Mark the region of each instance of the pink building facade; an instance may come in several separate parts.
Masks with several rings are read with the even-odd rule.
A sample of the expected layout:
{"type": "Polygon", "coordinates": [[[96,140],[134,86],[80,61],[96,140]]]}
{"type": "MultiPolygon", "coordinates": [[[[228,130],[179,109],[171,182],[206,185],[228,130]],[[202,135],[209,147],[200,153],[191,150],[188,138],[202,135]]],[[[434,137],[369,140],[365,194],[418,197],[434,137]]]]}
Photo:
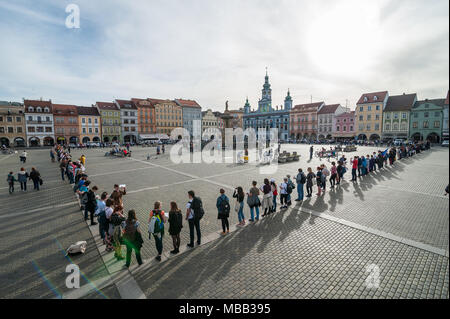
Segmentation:
{"type": "Polygon", "coordinates": [[[332,133],[333,137],[337,140],[348,140],[352,139],[356,136],[355,111],[347,112],[337,115],[333,117],[333,128],[332,133]]]}

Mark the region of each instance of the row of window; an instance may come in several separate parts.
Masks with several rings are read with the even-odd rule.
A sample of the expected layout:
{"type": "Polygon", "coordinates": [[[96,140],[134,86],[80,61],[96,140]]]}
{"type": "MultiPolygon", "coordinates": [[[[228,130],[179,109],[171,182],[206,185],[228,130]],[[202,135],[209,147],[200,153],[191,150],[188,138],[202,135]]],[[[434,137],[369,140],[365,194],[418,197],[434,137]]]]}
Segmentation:
{"type": "Polygon", "coordinates": [[[134,117],[137,116],[135,112],[129,111],[131,112],[125,111],[124,112],[124,116],[134,117]]]}
{"type": "Polygon", "coordinates": [[[292,130],[296,130],[294,129],[297,128],[297,130],[304,131],[311,130],[315,130],[316,128],[316,126],[314,125],[310,126],[312,125],[297,125],[297,127],[293,126],[291,128],[292,130]]]}
{"type": "MultiPolygon", "coordinates": [[[[66,132],[65,128],[61,128],[59,127],[55,129],[56,133],[60,134],[64,134],[66,132]]],[[[76,128],[70,128],[66,131],[69,133],[74,134],[78,134],[78,129],[76,128]]]]}
{"type": "MultiPolygon", "coordinates": [[[[401,113],[402,120],[403,119],[407,119],[407,114],[408,113],[405,112],[401,113]]],[[[389,120],[391,119],[391,115],[390,113],[386,113],[385,116],[385,118],[389,120]]],[[[394,113],[394,114],[393,118],[396,119],[400,118],[399,117],[399,113],[394,113]]]]}
{"type": "MultiPolygon", "coordinates": [[[[359,127],[359,131],[364,131],[365,128],[367,132],[372,130],[372,128],[371,124],[367,124],[365,127],[364,124],[360,124],[359,127]]],[[[380,123],[379,125],[378,123],[374,125],[374,129],[375,131],[379,131],[380,129],[380,123]]]]}
{"type": "MultiPolygon", "coordinates": [[[[92,118],[87,118],[88,121],[87,122],[88,124],[92,124],[92,118]]],[[[81,121],[82,119],[82,124],[86,124],[86,118],[82,118],[81,121]]],[[[98,124],[98,118],[94,118],[94,124],[98,124]]]]}
{"type": "Polygon", "coordinates": [[[103,111],[102,114],[102,116],[108,117],[106,116],[113,117],[111,116],[117,117],[119,116],[118,112],[109,112],[103,111]]]}
{"type": "MultiPolygon", "coordinates": [[[[372,120],[372,116],[370,115],[371,114],[367,115],[367,121],[371,121],[372,120]]],[[[360,115],[359,117],[359,121],[364,121],[364,119],[363,115],[360,115]]],[[[380,119],[380,115],[376,114],[378,115],[375,115],[375,120],[379,120],[380,119]]]]}
{"type": "Polygon", "coordinates": [[[204,126],[217,126],[218,123],[216,122],[205,122],[205,121],[201,124],[204,126]]]}
{"type": "MultiPolygon", "coordinates": [[[[65,118],[54,117],[54,120],[56,124],[64,124],[65,122],[65,118]]],[[[78,124],[78,122],[77,118],[68,118],[68,123],[71,124],[78,124]]]]}
{"type": "Polygon", "coordinates": [[[43,109],[41,107],[37,107],[35,108],[31,106],[27,108],[29,112],[34,112],[35,109],[37,111],[35,112],[42,113],[43,110],[45,112],[43,113],[49,113],[50,111],[48,107],[46,107],[43,109]]]}
{"type": "MultiPolygon", "coordinates": [[[[297,119],[297,122],[308,122],[309,118],[309,116],[306,116],[302,117],[295,117],[297,118],[293,117],[291,118],[293,123],[294,121],[295,123],[295,119],[297,119]]],[[[313,122],[315,121],[315,117],[313,115],[311,118],[312,123],[313,122]]]]}
{"type": "Polygon", "coordinates": [[[52,121],[51,117],[48,116],[44,118],[40,116],[35,117],[31,116],[28,116],[28,121],[31,122],[35,121],[40,122],[44,122],[42,121],[48,122],[52,122],[52,121]]]}
{"type": "MultiPolygon", "coordinates": [[[[434,117],[439,117],[441,116],[441,112],[437,111],[435,112],[434,113],[434,117]]],[[[419,117],[419,113],[415,112],[414,111],[413,116],[414,118],[418,118],[419,117]]],[[[424,117],[427,118],[431,115],[430,114],[429,112],[424,112],[424,117]]]]}
{"type": "Polygon", "coordinates": [[[27,128],[27,129],[29,133],[34,133],[36,132],[41,133],[45,132],[46,133],[51,133],[53,132],[53,128],[51,127],[37,127],[31,126],[27,128]]]}
{"type": "MultiPolygon", "coordinates": [[[[399,129],[399,125],[398,123],[394,123],[392,126],[392,130],[394,131],[398,131],[399,129]]],[[[407,125],[406,123],[402,123],[401,125],[400,123],[400,130],[405,131],[407,130],[407,125]]],[[[391,130],[391,126],[388,122],[386,125],[385,123],[385,131],[389,131],[391,130]]]]}
{"type": "Polygon", "coordinates": [[[136,127],[125,127],[122,129],[126,132],[131,132],[129,131],[134,132],[136,131],[136,127]]]}
{"type": "MultiPolygon", "coordinates": [[[[342,128],[342,132],[347,132],[347,126],[344,125],[342,128]]],[[[341,128],[338,124],[336,127],[336,131],[339,132],[341,131],[341,128]]],[[[349,132],[353,132],[353,126],[350,126],[349,128],[349,132]]]]}
{"type": "MultiPolygon", "coordinates": [[[[8,116],[5,118],[2,116],[0,116],[0,122],[3,122],[5,119],[7,123],[12,123],[14,119],[12,116],[8,116]]],[[[22,121],[22,117],[19,116],[15,117],[16,121],[16,122],[21,123],[22,121]]]]}
{"type": "Polygon", "coordinates": [[[14,132],[14,127],[10,127],[4,128],[6,127],[0,127],[0,133],[6,133],[10,134],[17,133],[23,133],[23,128],[21,127],[16,127],[16,132],[14,132]]]}
{"type": "MultiPolygon", "coordinates": [[[[367,107],[367,111],[372,111],[372,109],[373,109],[371,105],[368,105],[367,107]]],[[[381,107],[380,105],[376,105],[375,110],[378,111],[382,108],[381,107]]],[[[360,106],[359,109],[360,112],[364,112],[364,106],[360,106]]]]}
{"type": "Polygon", "coordinates": [[[330,132],[332,131],[332,127],[330,126],[328,127],[319,127],[319,132],[330,132]]]}
{"type": "Polygon", "coordinates": [[[171,115],[156,115],[156,119],[161,120],[182,120],[181,116],[171,115]]]}
{"type": "MultiPolygon", "coordinates": [[[[436,128],[440,128],[441,125],[440,121],[434,121],[434,126],[432,127],[436,128]]],[[[429,122],[427,121],[423,121],[422,126],[422,128],[429,128],[429,122]]],[[[419,123],[417,122],[413,122],[412,125],[413,128],[417,129],[419,127],[419,123]]]]}
{"type": "Polygon", "coordinates": [[[112,128],[114,127],[104,127],[103,129],[103,133],[105,134],[112,133],[110,134],[115,133],[119,133],[119,129],[118,127],[112,128]]]}
{"type": "MultiPolygon", "coordinates": [[[[347,120],[345,117],[342,122],[345,123],[347,122],[347,120]]],[[[349,122],[352,122],[353,124],[353,118],[351,118],[350,117],[349,122]]],[[[339,119],[337,119],[337,123],[341,123],[341,120],[339,119]]]]}

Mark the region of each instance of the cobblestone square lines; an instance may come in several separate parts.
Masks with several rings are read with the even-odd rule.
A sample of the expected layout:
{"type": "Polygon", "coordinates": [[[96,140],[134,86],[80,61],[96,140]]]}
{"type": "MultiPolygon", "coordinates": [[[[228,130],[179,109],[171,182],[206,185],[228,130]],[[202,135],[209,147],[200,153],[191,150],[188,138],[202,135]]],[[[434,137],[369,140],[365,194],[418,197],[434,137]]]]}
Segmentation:
{"type": "Polygon", "coordinates": [[[195,298],[232,298],[237,296],[251,298],[397,298],[412,295],[416,298],[423,296],[427,298],[448,298],[448,258],[443,257],[322,219],[313,220],[306,214],[292,211],[271,216],[260,223],[228,237],[191,252],[181,258],[171,259],[162,270],[155,268],[135,276],[150,298],[181,298],[188,296],[195,298]],[[367,277],[366,266],[376,264],[380,269],[380,289],[369,289],[364,285],[367,277]],[[426,281],[420,281],[421,277],[427,277],[426,281]],[[204,267],[206,261],[208,266],[204,267]]]}

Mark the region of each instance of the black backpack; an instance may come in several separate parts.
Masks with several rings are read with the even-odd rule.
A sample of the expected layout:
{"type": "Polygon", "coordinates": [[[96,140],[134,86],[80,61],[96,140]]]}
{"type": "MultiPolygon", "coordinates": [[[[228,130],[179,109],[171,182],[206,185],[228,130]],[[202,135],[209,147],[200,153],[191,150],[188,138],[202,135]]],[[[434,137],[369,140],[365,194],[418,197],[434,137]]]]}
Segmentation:
{"type": "Polygon", "coordinates": [[[306,182],[306,177],[304,173],[302,174],[301,175],[300,182],[301,184],[305,184],[306,182]]]}
{"type": "Polygon", "coordinates": [[[219,206],[219,215],[223,216],[224,217],[229,217],[229,215],[231,208],[228,200],[222,200],[219,206]]]}
{"type": "Polygon", "coordinates": [[[202,200],[198,197],[194,197],[192,201],[192,205],[191,207],[194,211],[194,219],[197,220],[201,220],[204,215],[203,205],[202,204],[202,200]]]}

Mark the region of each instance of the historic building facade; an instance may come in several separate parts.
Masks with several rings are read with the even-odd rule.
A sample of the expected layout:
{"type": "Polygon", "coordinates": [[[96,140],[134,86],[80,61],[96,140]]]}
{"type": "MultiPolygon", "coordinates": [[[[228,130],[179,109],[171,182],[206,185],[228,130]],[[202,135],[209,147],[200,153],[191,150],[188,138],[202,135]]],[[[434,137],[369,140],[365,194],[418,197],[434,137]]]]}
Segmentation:
{"type": "Polygon", "coordinates": [[[306,140],[313,141],[317,140],[318,136],[318,112],[325,106],[325,102],[316,102],[318,103],[303,104],[295,106],[290,113],[290,135],[292,139],[300,140],[304,139],[306,140]]]}
{"type": "Polygon", "coordinates": [[[55,142],[54,127],[54,123],[52,111],[52,104],[51,100],[47,101],[39,100],[24,100],[26,132],[27,140],[27,146],[31,147],[42,146],[53,146],[55,142]]]}
{"type": "Polygon", "coordinates": [[[442,139],[444,140],[448,140],[449,138],[449,93],[448,91],[447,97],[444,104],[443,113],[443,118],[442,135],[442,139]]]}
{"type": "Polygon", "coordinates": [[[386,106],[383,113],[382,140],[404,139],[408,139],[409,135],[409,128],[410,112],[412,108],[417,100],[417,94],[404,94],[400,95],[394,96],[389,96],[386,106]]]}
{"type": "Polygon", "coordinates": [[[345,112],[341,114],[337,115],[333,118],[333,123],[332,136],[338,141],[345,141],[343,140],[349,141],[354,139],[356,134],[355,125],[355,110],[350,112],[345,112]]]}
{"type": "Polygon", "coordinates": [[[79,127],[80,135],[80,143],[85,144],[89,142],[102,142],[101,135],[101,118],[99,113],[96,107],[89,107],[77,106],[78,118],[79,127]]]}
{"type": "Polygon", "coordinates": [[[331,105],[325,105],[319,110],[317,114],[318,124],[318,140],[330,139],[332,138],[333,128],[333,121],[334,117],[343,113],[348,110],[338,104],[331,105]]]}
{"type": "Polygon", "coordinates": [[[190,135],[194,137],[194,133],[197,135],[203,132],[201,127],[202,119],[202,111],[201,107],[195,100],[175,99],[174,101],[178,106],[182,107],[182,114],[183,128],[189,131],[190,135]],[[194,121],[199,121],[200,127],[194,127],[194,121]],[[198,130],[199,131],[195,131],[195,129],[198,130]]]}
{"type": "Polygon", "coordinates": [[[357,135],[359,140],[370,140],[372,141],[381,140],[382,134],[382,128],[383,112],[386,106],[389,96],[387,90],[382,92],[366,93],[362,95],[357,103],[356,111],[357,135]]]}
{"type": "Polygon", "coordinates": [[[120,110],[115,103],[103,102],[96,102],[95,106],[97,109],[101,117],[102,129],[102,138],[103,142],[108,143],[121,143],[121,123],[120,110]]]}
{"type": "Polygon", "coordinates": [[[12,102],[0,101],[0,146],[4,145],[8,147],[26,147],[26,142],[24,108],[23,104],[18,102],[12,102]]]}
{"type": "Polygon", "coordinates": [[[442,138],[443,115],[443,111],[445,103],[445,99],[425,99],[427,100],[417,101],[411,110],[410,131],[409,130],[410,138],[417,141],[420,140],[429,140],[433,143],[437,143],[441,142],[442,138]]]}
{"type": "Polygon", "coordinates": [[[214,113],[211,109],[207,109],[209,110],[202,112],[202,139],[206,140],[210,140],[212,136],[214,136],[216,129],[220,129],[219,126],[218,119],[214,113]]]}
{"type": "Polygon", "coordinates": [[[129,100],[115,100],[116,104],[120,110],[121,124],[121,139],[123,143],[135,143],[139,140],[138,127],[138,110],[133,101],[129,100]]]}
{"type": "Polygon", "coordinates": [[[78,121],[78,110],[76,106],[72,105],[53,104],[52,107],[54,119],[54,123],[56,143],[61,145],[76,144],[80,143],[80,127],[78,121]]]}
{"type": "Polygon", "coordinates": [[[229,110],[229,113],[232,117],[233,115],[232,124],[233,128],[242,128],[244,127],[243,123],[244,113],[244,109],[242,108],[238,110],[229,110]]]}
{"type": "Polygon", "coordinates": [[[155,108],[156,122],[156,130],[158,134],[164,134],[170,137],[172,131],[176,128],[183,128],[183,111],[182,107],[178,105],[173,101],[169,100],[153,99],[148,99],[152,104],[155,108]]]}
{"type": "Polygon", "coordinates": [[[274,109],[272,106],[272,97],[271,95],[272,91],[268,75],[266,72],[265,81],[262,91],[262,96],[258,103],[258,110],[253,112],[251,110],[251,106],[247,99],[246,103],[244,106],[243,125],[244,129],[251,128],[255,129],[258,134],[260,130],[266,130],[266,137],[269,138],[270,129],[274,128],[278,128],[278,140],[287,140],[289,137],[289,120],[293,102],[289,90],[284,102],[284,108],[282,107],[274,109]]]}

